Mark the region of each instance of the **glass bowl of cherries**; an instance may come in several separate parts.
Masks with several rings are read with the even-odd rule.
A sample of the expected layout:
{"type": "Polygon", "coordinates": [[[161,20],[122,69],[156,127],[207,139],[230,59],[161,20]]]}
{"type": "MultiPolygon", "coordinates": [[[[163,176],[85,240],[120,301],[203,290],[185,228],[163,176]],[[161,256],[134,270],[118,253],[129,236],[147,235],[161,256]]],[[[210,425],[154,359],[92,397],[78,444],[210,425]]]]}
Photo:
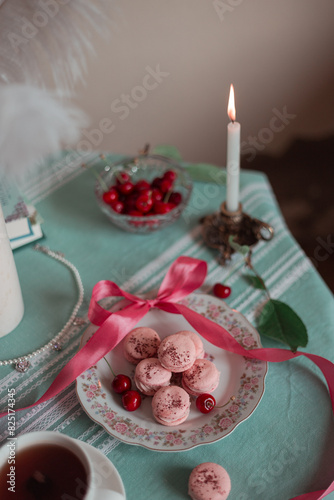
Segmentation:
{"type": "Polygon", "coordinates": [[[170,225],[178,219],[189,201],[192,190],[192,182],[189,175],[183,167],[168,158],[156,155],[143,155],[137,157],[123,160],[106,166],[95,186],[95,191],[97,202],[103,213],[107,215],[111,222],[126,231],[137,233],[149,233],[170,225]]]}

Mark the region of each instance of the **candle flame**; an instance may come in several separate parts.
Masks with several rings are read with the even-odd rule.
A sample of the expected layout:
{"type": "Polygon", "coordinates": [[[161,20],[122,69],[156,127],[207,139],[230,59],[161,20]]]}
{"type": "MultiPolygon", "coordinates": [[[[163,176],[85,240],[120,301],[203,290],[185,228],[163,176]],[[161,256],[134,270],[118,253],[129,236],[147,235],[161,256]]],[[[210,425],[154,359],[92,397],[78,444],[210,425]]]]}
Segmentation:
{"type": "Polygon", "coordinates": [[[230,87],[230,91],[228,104],[227,111],[229,117],[232,122],[234,122],[236,118],[236,111],[235,104],[234,89],[233,84],[231,84],[230,87]]]}

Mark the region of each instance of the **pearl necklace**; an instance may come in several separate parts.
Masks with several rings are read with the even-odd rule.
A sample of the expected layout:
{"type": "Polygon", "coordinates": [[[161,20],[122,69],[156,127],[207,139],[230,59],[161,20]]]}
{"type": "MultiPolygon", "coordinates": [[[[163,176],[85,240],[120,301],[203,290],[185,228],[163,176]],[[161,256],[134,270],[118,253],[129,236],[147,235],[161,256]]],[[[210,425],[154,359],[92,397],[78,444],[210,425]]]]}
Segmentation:
{"type": "Polygon", "coordinates": [[[0,366],[15,365],[16,370],[20,372],[26,372],[30,366],[29,358],[30,359],[37,356],[48,349],[52,349],[59,352],[62,348],[60,341],[70,326],[75,323],[77,313],[83,301],[84,295],[84,289],[80,275],[76,267],[70,262],[59,252],[53,251],[46,247],[39,244],[35,244],[34,249],[43,253],[58,261],[70,269],[74,276],[78,290],[78,299],[67,322],[61,330],[47,343],[38,349],[21,357],[5,360],[0,360],[0,366]]]}

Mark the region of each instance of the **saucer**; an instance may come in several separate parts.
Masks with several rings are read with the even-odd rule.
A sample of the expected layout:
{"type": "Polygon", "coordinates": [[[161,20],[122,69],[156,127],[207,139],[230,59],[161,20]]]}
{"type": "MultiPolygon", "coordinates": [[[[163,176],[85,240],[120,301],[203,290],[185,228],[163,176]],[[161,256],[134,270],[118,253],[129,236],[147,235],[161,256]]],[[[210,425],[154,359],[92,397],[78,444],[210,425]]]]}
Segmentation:
{"type": "Polygon", "coordinates": [[[103,489],[108,489],[113,490],[123,495],[125,500],[126,500],[126,496],[124,486],[121,478],[117,470],[110,460],[98,450],[94,447],[80,440],[75,441],[85,450],[93,464],[94,474],[95,479],[97,487],[103,489]]]}

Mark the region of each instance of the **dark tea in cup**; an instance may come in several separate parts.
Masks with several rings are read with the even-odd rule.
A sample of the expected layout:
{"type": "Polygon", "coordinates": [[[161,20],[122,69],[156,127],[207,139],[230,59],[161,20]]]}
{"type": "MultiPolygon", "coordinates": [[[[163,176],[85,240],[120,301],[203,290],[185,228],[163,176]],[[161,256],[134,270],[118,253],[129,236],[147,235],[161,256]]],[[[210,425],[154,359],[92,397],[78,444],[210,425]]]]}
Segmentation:
{"type": "Polygon", "coordinates": [[[41,443],[27,446],[22,449],[18,446],[13,458],[14,463],[10,459],[0,468],[0,500],[84,500],[87,492],[89,479],[87,469],[77,455],[68,448],[60,444],[50,443],[41,443]]]}

